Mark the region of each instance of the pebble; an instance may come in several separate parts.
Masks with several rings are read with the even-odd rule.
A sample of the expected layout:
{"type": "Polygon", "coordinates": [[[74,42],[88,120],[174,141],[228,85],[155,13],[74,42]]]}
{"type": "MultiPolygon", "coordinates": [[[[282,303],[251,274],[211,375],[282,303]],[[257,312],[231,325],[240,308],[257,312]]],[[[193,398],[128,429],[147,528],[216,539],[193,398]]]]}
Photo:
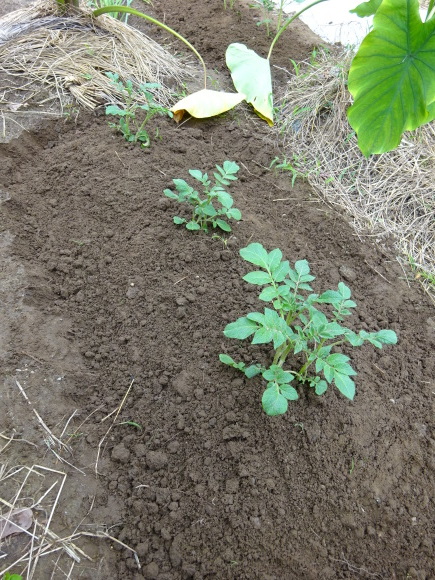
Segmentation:
{"type": "Polygon", "coordinates": [[[355,281],[357,278],[357,274],[355,270],[348,266],[344,265],[343,265],[339,267],[339,272],[342,277],[348,281],[351,282],[355,281]]]}

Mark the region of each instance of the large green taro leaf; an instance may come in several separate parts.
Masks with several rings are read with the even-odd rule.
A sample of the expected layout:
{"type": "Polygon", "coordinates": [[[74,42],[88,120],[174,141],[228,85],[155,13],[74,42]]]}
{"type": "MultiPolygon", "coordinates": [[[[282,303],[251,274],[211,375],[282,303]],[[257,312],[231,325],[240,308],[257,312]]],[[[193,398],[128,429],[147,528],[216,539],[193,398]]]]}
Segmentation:
{"type": "Polygon", "coordinates": [[[403,132],[417,128],[435,118],[435,17],[424,23],[420,18],[418,0],[383,0],[374,18],[373,31],[367,35],[352,63],[349,74],[349,89],[354,99],[354,103],[348,110],[349,122],[358,135],[358,144],[364,155],[389,151],[398,146],[403,132]]]}
{"type": "Polygon", "coordinates": [[[240,93],[244,94],[247,102],[253,105],[255,110],[259,116],[267,121],[269,125],[273,125],[273,101],[271,75],[269,60],[262,58],[254,51],[239,43],[233,43],[228,46],[226,53],[226,62],[231,74],[235,88],[240,93]]]}
{"type": "Polygon", "coordinates": [[[355,9],[351,10],[350,9],[350,13],[356,13],[360,18],[370,16],[375,14],[381,4],[382,0],[370,0],[358,5],[355,9]]]}

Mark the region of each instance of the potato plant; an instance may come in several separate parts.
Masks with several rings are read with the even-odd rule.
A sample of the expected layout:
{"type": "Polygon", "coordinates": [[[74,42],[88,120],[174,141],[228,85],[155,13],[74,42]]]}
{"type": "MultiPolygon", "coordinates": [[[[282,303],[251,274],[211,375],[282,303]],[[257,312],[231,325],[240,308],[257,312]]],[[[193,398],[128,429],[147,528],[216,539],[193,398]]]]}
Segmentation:
{"type": "Polygon", "coordinates": [[[346,343],[356,347],[368,342],[378,348],[398,342],[396,333],[390,329],[373,332],[360,331],[356,333],[340,324],[356,305],[351,298],[351,290],[341,281],[336,290],[328,290],[319,295],[312,292],[310,283],[316,278],[310,274],[310,267],[306,260],[297,261],[292,268],[289,262],[282,260],[282,253],[278,248],[268,252],[260,243],[252,243],[239,251],[243,259],[261,268],[247,274],[242,278],[249,283],[263,287],[258,299],[271,304],[272,308],[264,308],[264,312],[252,312],[228,324],[224,331],[225,337],[243,340],[253,335],[252,344],[272,343],[274,350],[273,359],[270,365],[255,364],[247,366],[242,362],[237,362],[225,353],[220,355],[221,362],[241,371],[249,378],[261,374],[267,385],[262,397],[263,410],[269,415],[280,415],[287,411],[289,401],[298,399],[297,384],[307,384],[318,395],[323,395],[332,383],[346,398],[353,400],[355,393],[355,384],[352,378],[357,374],[349,363],[349,357],[336,351],[337,347],[346,343]],[[290,355],[293,363],[302,357],[302,365],[297,369],[284,370],[284,365],[290,355]],[[328,305],[331,311],[329,317],[316,305],[328,305]]]}
{"type": "Polygon", "coordinates": [[[209,227],[218,228],[226,232],[231,232],[231,227],[223,218],[233,219],[237,221],[241,220],[241,211],[233,207],[233,197],[225,190],[224,186],[229,186],[231,182],[237,180],[236,174],[240,168],[236,163],[226,160],[222,166],[216,165],[217,172],[212,173],[216,182],[212,185],[207,173],[203,174],[200,170],[194,169],[189,170],[189,174],[202,185],[203,196],[183,179],[174,179],[176,192],[169,189],[163,190],[166,196],[181,203],[186,203],[193,207],[190,220],[183,217],[175,216],[173,220],[176,225],[184,224],[188,230],[202,230],[207,232],[209,227]]]}
{"type": "Polygon", "coordinates": [[[116,73],[107,72],[106,75],[111,81],[114,86],[122,93],[125,99],[125,104],[122,108],[117,105],[108,105],[105,111],[107,115],[118,117],[118,121],[115,123],[110,122],[109,126],[121,133],[126,141],[136,143],[140,143],[141,147],[145,148],[150,146],[150,137],[145,127],[152,117],[159,114],[172,117],[172,113],[168,109],[157,104],[154,100],[151,90],[160,87],[155,83],[145,83],[139,86],[139,91],[145,103],[140,104],[134,101],[134,88],[132,83],[129,79],[124,83],[119,79],[119,75],[116,73]],[[142,119],[138,120],[136,114],[139,111],[143,111],[142,119]]]}

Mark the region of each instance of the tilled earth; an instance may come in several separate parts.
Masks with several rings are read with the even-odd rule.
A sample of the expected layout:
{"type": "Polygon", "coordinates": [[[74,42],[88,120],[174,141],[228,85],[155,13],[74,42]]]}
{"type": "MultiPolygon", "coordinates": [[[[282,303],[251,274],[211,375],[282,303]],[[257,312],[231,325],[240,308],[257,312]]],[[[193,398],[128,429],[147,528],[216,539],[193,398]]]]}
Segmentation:
{"type": "MultiPolygon", "coordinates": [[[[209,122],[190,121],[178,126],[166,119],[152,120],[153,145],[146,151],[128,145],[108,127],[105,116],[81,114],[76,122],[60,120],[0,147],[0,189],[8,194],[1,205],[0,336],[2,386],[0,414],[1,431],[38,443],[38,449],[13,442],[1,456],[6,466],[38,462],[66,472],[69,478],[52,524],[58,533],[97,523],[137,553],[109,541],[88,540],[87,548],[95,561],[78,565],[72,577],[175,580],[189,578],[285,580],[355,578],[434,578],[434,440],[433,427],[435,319],[431,302],[413,279],[408,282],[391,249],[354,233],[347,218],[321,203],[302,180],[292,187],[288,176],[267,169],[279,151],[268,128],[244,106],[209,122]],[[315,277],[314,290],[319,293],[343,281],[351,287],[358,307],[348,323],[355,330],[395,329],[399,345],[377,350],[370,345],[346,351],[358,373],[356,399],[351,403],[331,388],[321,399],[303,389],[285,416],[269,418],[261,410],[262,379],[248,379],[218,362],[221,351],[249,361],[271,361],[271,349],[224,338],[223,329],[228,322],[263,306],[242,276],[251,269],[238,250],[256,240],[269,250],[279,247],[288,260],[308,259],[315,277]],[[162,194],[175,178],[186,178],[191,167],[210,172],[228,158],[242,167],[231,191],[243,218],[226,241],[175,226],[171,219],[180,209],[162,194]],[[59,435],[72,410],[78,409],[66,432],[74,454],[65,457],[74,467],[57,463],[45,444],[33,414],[15,384],[19,382],[48,426],[59,435]]],[[[264,53],[269,42],[256,24],[257,13],[236,2],[235,10],[224,10],[222,1],[163,0],[150,12],[189,38],[203,54],[210,69],[223,75],[226,44],[238,40],[264,53]]],[[[283,36],[274,64],[291,69],[289,59],[308,58],[316,40],[300,23],[283,36]]],[[[1,546],[11,560],[20,545],[18,538],[1,546]]],[[[281,68],[276,82],[286,82],[281,68]]],[[[146,29],[160,42],[160,33],[146,29]]]]}

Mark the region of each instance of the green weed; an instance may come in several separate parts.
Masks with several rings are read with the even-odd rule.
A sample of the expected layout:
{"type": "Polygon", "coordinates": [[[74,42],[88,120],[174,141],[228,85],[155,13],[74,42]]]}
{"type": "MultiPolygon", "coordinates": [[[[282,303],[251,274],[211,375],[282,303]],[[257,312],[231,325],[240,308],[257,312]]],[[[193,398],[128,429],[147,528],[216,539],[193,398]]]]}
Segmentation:
{"type": "Polygon", "coordinates": [[[293,187],[297,178],[306,179],[310,175],[311,171],[306,171],[305,166],[305,159],[301,159],[299,155],[293,154],[291,162],[285,158],[281,162],[279,157],[275,157],[272,161],[269,167],[271,169],[273,168],[281,170],[290,172],[292,176],[291,183],[293,187]]]}

